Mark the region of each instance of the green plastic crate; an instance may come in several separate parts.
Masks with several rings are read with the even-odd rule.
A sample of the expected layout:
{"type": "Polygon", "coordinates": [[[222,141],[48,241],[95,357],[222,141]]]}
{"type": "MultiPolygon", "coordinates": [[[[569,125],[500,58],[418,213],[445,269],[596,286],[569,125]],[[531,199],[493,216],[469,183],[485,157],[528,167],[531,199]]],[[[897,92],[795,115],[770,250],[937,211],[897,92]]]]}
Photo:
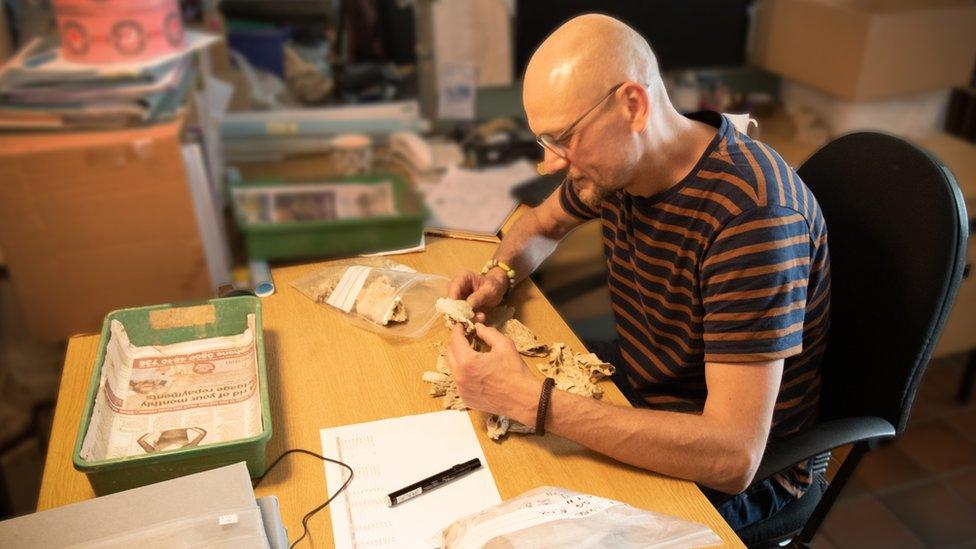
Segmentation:
{"type": "Polygon", "coordinates": [[[241,296],[188,303],[168,304],[117,310],[108,314],[103,323],[100,343],[87,393],[84,411],[79,427],[73,454],[73,466],[86,475],[96,495],[103,495],[162,481],[246,460],[250,476],[255,477],[262,475],[266,468],[266,446],[272,435],[272,426],[264,348],[260,299],[249,296],[241,296]],[[100,381],[100,375],[110,335],[110,324],[113,319],[120,321],[124,326],[132,344],[139,346],[150,345],[164,345],[197,339],[240,334],[247,329],[247,314],[255,314],[255,339],[263,429],[261,433],[253,437],[183,449],[172,450],[139,456],[93,461],[83,460],[80,455],[81,449],[88,427],[100,381]],[[150,324],[150,312],[165,309],[178,309],[198,306],[213,306],[215,321],[209,324],[197,324],[156,330],[150,324]]]}
{"type": "MultiPolygon", "coordinates": [[[[366,176],[353,176],[326,182],[330,184],[346,184],[392,182],[394,193],[394,207],[398,214],[393,216],[381,216],[363,219],[349,219],[271,223],[250,223],[245,220],[232,192],[231,200],[234,206],[236,222],[243,235],[247,254],[250,259],[291,259],[342,256],[411,247],[418,244],[424,229],[424,223],[429,213],[421,197],[401,178],[392,174],[374,174],[366,176]]],[[[231,189],[249,187],[277,185],[288,186],[285,182],[273,180],[231,182],[231,189]]]]}

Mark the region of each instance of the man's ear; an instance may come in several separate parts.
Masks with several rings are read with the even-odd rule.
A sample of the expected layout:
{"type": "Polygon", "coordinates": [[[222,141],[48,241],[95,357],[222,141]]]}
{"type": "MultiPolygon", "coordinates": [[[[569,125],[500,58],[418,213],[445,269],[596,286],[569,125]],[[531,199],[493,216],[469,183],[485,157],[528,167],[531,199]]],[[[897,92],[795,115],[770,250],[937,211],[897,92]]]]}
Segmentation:
{"type": "Polygon", "coordinates": [[[639,84],[632,82],[627,82],[617,91],[618,97],[622,98],[627,110],[627,116],[631,130],[638,133],[643,132],[646,127],[650,114],[651,104],[649,90],[645,87],[639,84]]]}

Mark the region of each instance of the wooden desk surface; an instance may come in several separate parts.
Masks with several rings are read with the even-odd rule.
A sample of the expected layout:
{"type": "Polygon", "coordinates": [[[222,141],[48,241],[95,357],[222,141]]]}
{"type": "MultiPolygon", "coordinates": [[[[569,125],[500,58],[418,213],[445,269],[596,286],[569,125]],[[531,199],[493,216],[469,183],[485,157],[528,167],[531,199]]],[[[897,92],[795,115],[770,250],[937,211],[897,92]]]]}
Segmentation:
{"type": "MultiPolygon", "coordinates": [[[[269,462],[288,448],[302,448],[321,452],[319,432],[322,428],[440,410],[440,400],[429,397],[420,373],[433,367],[436,355],[432,343],[446,339],[449,332],[437,324],[425,338],[412,342],[395,342],[346,324],[339,315],[314,303],[291,287],[289,282],[316,269],[321,263],[275,268],[276,295],[263,299],[264,328],[274,431],[268,450],[269,462]]],[[[554,485],[619,500],[641,508],[705,523],[723,538],[726,546],[743,547],[732,531],[693,483],[659,476],[614,461],[551,434],[543,437],[513,435],[497,444],[484,434],[484,414],[469,412],[503,500],[541,485],[554,485]]],[[[94,497],[84,475],[74,470],[71,461],[72,447],[82,410],[85,387],[96,353],[99,336],[82,336],[69,342],[38,506],[42,510],[94,497]]],[[[323,463],[305,455],[292,455],[279,465],[256,491],[258,495],[278,495],[284,522],[292,540],[301,533],[301,516],[327,499],[323,463]]],[[[395,258],[421,271],[449,275],[458,268],[477,268],[492,251],[494,244],[431,237],[427,251],[395,258]]],[[[521,284],[510,301],[517,307],[517,316],[545,341],[562,341],[579,350],[582,345],[531,281],[521,284]]],[[[330,514],[324,510],[310,522],[313,547],[332,546],[330,514]]],[[[603,382],[607,400],[619,405],[627,402],[611,382],[603,382]]]]}

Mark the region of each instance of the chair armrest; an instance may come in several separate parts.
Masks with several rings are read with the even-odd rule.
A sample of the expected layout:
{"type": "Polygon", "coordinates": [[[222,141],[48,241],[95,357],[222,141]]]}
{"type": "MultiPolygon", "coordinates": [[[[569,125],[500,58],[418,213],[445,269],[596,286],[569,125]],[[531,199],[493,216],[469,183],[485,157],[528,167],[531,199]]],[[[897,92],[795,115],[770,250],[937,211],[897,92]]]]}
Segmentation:
{"type": "Polygon", "coordinates": [[[885,420],[874,416],[864,416],[834,420],[820,423],[797,434],[769,441],[762,460],[753,480],[753,484],[763,480],[800,462],[824,452],[848,444],[871,440],[881,440],[894,437],[896,433],[895,427],[885,420]]]}

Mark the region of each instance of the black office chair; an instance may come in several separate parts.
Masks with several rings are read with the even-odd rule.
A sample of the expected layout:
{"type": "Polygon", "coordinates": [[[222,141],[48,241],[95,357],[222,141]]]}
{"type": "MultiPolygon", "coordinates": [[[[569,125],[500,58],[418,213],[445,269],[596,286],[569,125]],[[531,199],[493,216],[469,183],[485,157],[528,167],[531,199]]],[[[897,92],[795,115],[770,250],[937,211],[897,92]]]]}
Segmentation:
{"type": "Polygon", "coordinates": [[[810,457],[815,457],[816,478],[812,490],[767,520],[738,532],[750,546],[768,546],[793,538],[792,546],[804,547],[809,543],[865,453],[880,443],[903,433],[920,381],[963,277],[968,231],[965,203],[952,174],[939,160],[897,137],[866,131],[847,135],[824,146],[797,170],[817,198],[827,221],[832,283],[831,325],[822,372],[820,423],[802,433],[769,443],[755,480],[759,481],[810,457]],[[854,445],[828,488],[822,480],[830,450],[848,444],[854,445]]]}

